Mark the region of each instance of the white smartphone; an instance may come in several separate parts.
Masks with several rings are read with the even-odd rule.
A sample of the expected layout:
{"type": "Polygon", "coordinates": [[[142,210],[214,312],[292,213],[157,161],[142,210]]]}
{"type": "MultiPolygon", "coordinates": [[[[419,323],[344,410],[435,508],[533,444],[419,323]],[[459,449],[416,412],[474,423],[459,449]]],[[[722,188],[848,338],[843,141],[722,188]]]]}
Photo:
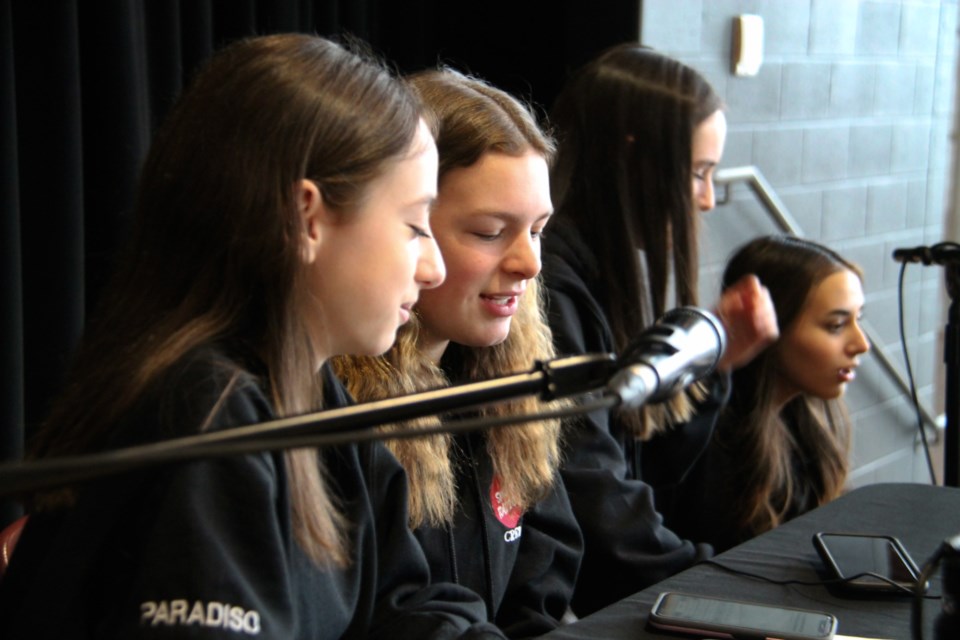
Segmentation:
{"type": "Polygon", "coordinates": [[[750,637],[755,638],[775,638],[785,640],[829,640],[833,638],[837,628],[837,618],[829,613],[754,603],[721,598],[670,592],[660,594],[652,608],[649,620],[652,626],[666,630],[728,638],[750,637]]]}
{"type": "Polygon", "coordinates": [[[846,588],[875,592],[893,592],[908,593],[913,591],[919,579],[920,572],[912,558],[897,538],[885,535],[819,532],[813,538],[814,545],[825,565],[835,577],[848,580],[846,588]]]}

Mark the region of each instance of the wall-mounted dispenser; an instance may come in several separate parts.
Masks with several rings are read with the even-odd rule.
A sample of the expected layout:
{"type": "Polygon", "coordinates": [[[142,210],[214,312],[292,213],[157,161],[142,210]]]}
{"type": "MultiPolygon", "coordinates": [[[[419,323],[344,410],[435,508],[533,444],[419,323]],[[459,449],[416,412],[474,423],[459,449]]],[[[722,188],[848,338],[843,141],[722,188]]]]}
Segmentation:
{"type": "Polygon", "coordinates": [[[738,76],[755,76],[758,72],[763,60],[764,23],[760,15],[745,14],[734,17],[732,44],[732,69],[734,74],[738,76]]]}

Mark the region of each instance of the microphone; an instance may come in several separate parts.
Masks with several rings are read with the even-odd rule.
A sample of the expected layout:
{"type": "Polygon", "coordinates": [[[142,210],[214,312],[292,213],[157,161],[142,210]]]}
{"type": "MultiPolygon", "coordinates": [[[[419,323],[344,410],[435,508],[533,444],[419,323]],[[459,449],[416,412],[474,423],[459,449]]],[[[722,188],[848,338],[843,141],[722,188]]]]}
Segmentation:
{"type": "Polygon", "coordinates": [[[610,380],[606,389],[619,396],[622,405],[636,408],[648,402],[654,403],[665,400],[714,369],[724,352],[726,345],[726,334],[719,320],[710,312],[691,306],[684,306],[669,311],[656,323],[642,332],[639,338],[629,347],[619,361],[624,365],[610,380]]]}
{"type": "Polygon", "coordinates": [[[893,259],[898,262],[905,263],[921,263],[927,266],[932,264],[941,265],[956,264],[960,263],[960,244],[952,242],[942,242],[929,246],[921,246],[895,249],[893,253],[893,259]]]}

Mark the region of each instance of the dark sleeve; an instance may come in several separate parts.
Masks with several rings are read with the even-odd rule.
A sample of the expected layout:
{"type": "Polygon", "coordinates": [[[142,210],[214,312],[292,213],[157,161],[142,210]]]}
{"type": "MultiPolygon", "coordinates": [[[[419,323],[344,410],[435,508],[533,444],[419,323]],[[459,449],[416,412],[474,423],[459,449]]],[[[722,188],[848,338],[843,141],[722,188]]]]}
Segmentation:
{"type": "Polygon", "coordinates": [[[746,492],[733,472],[737,467],[738,452],[730,447],[736,445],[737,439],[731,440],[720,437],[724,430],[736,430],[738,418],[731,412],[725,412],[719,419],[716,431],[703,454],[676,489],[675,504],[684,506],[674,510],[669,522],[679,534],[710,543],[718,553],[744,541],[750,537],[746,532],[742,531],[736,519],[734,507],[746,492]]]}
{"type": "Polygon", "coordinates": [[[707,448],[715,429],[719,414],[729,398],[730,375],[726,373],[714,372],[703,380],[706,391],[706,397],[695,405],[693,417],[690,421],[660,433],[643,443],[641,449],[641,470],[643,479],[656,488],[667,487],[679,484],[690,471],[707,448]]]}
{"type": "MultiPolygon", "coordinates": [[[[172,466],[148,481],[138,499],[137,518],[131,520],[124,534],[137,542],[127,550],[119,539],[120,552],[110,561],[116,563],[118,580],[107,592],[122,598],[104,609],[114,614],[103,619],[102,626],[111,630],[102,637],[134,638],[223,637],[239,631],[256,632],[263,638],[294,638],[298,625],[296,603],[289,587],[293,581],[289,571],[292,540],[287,513],[286,478],[280,457],[268,453],[210,459],[172,466]]],[[[268,419],[273,415],[264,397],[249,378],[224,398],[211,427],[244,425],[268,419]]],[[[180,416],[202,416],[190,410],[180,416]]]]}
{"type": "MultiPolygon", "coordinates": [[[[573,602],[573,610],[581,617],[668,577],[711,555],[710,547],[683,540],[664,526],[661,515],[656,511],[653,489],[645,482],[630,477],[622,444],[612,432],[611,415],[606,411],[596,411],[571,421],[565,433],[566,458],[561,471],[573,509],[584,535],[585,550],[573,602]]],[[[549,291],[549,315],[559,353],[566,354],[601,351],[609,352],[611,345],[592,300],[574,299],[569,290],[551,287],[549,291]]]]}
{"type": "Polygon", "coordinates": [[[384,446],[377,444],[362,447],[371,495],[371,503],[376,523],[376,550],[369,551],[377,553],[377,609],[371,628],[370,638],[505,638],[498,628],[487,621],[486,605],[480,596],[468,589],[451,583],[431,582],[427,560],[419,543],[408,526],[407,499],[407,480],[402,466],[384,446]]]}
{"type": "MultiPolygon", "coordinates": [[[[688,422],[675,425],[638,445],[640,452],[639,476],[654,489],[656,506],[664,518],[664,522],[672,528],[676,513],[691,507],[684,499],[689,493],[680,491],[680,487],[700,463],[712,440],[719,415],[729,398],[730,384],[730,374],[715,372],[703,380],[707,393],[704,399],[696,403],[693,416],[688,422]]],[[[699,541],[707,541],[707,538],[695,537],[699,541]]]]}
{"type": "MultiPolygon", "coordinates": [[[[285,478],[273,455],[263,454],[196,460],[112,476],[82,486],[74,506],[31,515],[32,526],[14,558],[23,561],[20,581],[24,588],[18,618],[7,627],[11,637],[144,638],[223,638],[253,633],[264,638],[295,638],[298,621],[289,585],[290,534],[288,527],[285,478]]],[[[249,376],[239,376],[231,393],[222,394],[225,379],[219,367],[203,362],[185,373],[174,376],[125,417],[117,432],[148,440],[157,433],[194,432],[216,406],[210,428],[256,423],[272,416],[270,407],[249,376]]]]}
{"type": "Polygon", "coordinates": [[[622,450],[606,429],[594,419],[588,418],[571,427],[567,441],[569,456],[561,472],[585,540],[585,551],[573,603],[574,612],[583,616],[656,583],[711,555],[710,547],[683,540],[664,526],[661,515],[656,511],[653,490],[643,481],[626,477],[622,450]]]}
{"type": "Polygon", "coordinates": [[[557,627],[570,605],[583,551],[583,539],[564,486],[558,477],[552,492],[524,515],[522,521],[522,533],[518,554],[503,601],[497,614],[497,623],[510,638],[527,638],[541,635],[557,627]]]}

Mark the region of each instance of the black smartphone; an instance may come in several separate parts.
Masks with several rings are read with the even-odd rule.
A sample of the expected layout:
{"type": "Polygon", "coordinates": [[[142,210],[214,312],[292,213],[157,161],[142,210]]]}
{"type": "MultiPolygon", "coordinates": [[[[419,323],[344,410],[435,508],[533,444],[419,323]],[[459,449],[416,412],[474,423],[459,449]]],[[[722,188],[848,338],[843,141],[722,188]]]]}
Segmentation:
{"type": "Polygon", "coordinates": [[[747,602],[723,598],[668,592],[660,594],[652,608],[649,619],[652,626],[666,630],[728,638],[775,638],[785,640],[829,640],[833,638],[837,627],[837,618],[829,613],[747,602]]]}
{"type": "MultiPolygon", "coordinates": [[[[871,592],[897,592],[905,594],[914,590],[919,578],[920,572],[910,555],[897,538],[888,535],[849,533],[833,533],[821,532],[814,535],[813,543],[828,570],[837,578],[847,580],[843,586],[852,589],[871,592]]],[[[924,591],[928,585],[923,585],[924,591]]]]}

